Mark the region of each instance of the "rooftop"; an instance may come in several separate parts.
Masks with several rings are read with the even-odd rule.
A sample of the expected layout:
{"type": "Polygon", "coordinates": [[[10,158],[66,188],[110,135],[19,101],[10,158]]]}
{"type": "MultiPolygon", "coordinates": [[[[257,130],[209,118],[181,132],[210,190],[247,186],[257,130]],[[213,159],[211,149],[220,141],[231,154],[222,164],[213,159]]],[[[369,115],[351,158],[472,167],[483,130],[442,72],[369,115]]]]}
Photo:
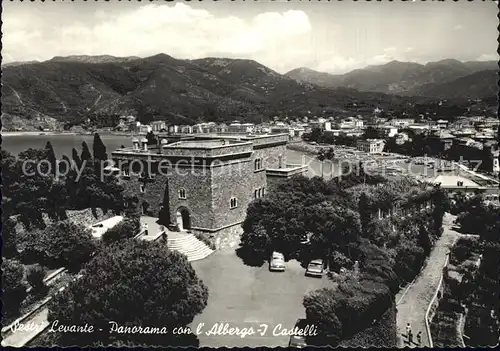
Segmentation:
{"type": "Polygon", "coordinates": [[[181,141],[170,144],[164,145],[163,148],[186,148],[205,149],[216,148],[245,143],[237,140],[227,140],[221,139],[219,140],[191,140],[181,141]]]}
{"type": "Polygon", "coordinates": [[[445,188],[448,187],[457,187],[459,182],[463,183],[462,184],[461,187],[479,187],[480,185],[467,178],[457,175],[439,175],[436,177],[431,179],[430,182],[434,184],[441,184],[441,186],[445,188]]]}

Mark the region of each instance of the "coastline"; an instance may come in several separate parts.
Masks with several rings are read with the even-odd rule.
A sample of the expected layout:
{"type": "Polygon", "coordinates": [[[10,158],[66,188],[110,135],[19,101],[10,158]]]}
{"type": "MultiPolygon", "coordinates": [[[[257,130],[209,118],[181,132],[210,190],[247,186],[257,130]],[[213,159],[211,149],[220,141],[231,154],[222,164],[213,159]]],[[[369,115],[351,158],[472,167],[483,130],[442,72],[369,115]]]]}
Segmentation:
{"type": "Polygon", "coordinates": [[[138,134],[123,132],[96,131],[92,132],[70,132],[52,131],[48,132],[38,131],[2,131],[1,134],[3,136],[40,136],[44,135],[51,136],[67,135],[71,136],[82,135],[93,135],[98,132],[100,135],[110,135],[125,136],[144,135],[142,134],[138,134]]]}

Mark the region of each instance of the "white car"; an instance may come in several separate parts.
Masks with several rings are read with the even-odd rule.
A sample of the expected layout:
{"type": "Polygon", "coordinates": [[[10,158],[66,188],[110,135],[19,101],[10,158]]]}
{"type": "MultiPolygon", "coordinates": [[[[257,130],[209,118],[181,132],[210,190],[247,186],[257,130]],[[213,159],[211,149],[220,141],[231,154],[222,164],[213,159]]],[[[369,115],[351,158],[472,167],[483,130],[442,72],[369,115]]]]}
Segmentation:
{"type": "Polygon", "coordinates": [[[285,271],[285,262],[284,255],[281,253],[277,252],[273,252],[269,263],[269,270],[272,271],[285,271]]]}
{"type": "Polygon", "coordinates": [[[323,277],[324,269],[323,261],[322,259],[317,259],[310,261],[305,274],[309,276],[323,277]]]}

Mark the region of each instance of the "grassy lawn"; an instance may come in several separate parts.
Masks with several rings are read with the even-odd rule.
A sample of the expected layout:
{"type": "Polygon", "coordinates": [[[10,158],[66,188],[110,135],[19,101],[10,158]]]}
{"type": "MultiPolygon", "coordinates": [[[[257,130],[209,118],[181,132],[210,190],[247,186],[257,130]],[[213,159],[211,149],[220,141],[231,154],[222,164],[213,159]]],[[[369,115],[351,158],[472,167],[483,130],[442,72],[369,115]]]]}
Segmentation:
{"type": "Polygon", "coordinates": [[[203,323],[202,332],[198,337],[200,341],[200,347],[219,347],[268,346],[272,347],[287,346],[289,341],[289,335],[273,336],[273,329],[281,324],[282,328],[292,329],[297,319],[305,317],[305,312],[302,302],[304,295],[309,291],[324,287],[334,287],[336,284],[324,277],[320,279],[304,276],[305,271],[297,261],[288,261],[286,272],[269,272],[267,264],[260,267],[252,267],[244,265],[241,259],[234,252],[229,250],[216,252],[204,260],[192,262],[194,268],[209,290],[208,304],[202,314],[197,316],[191,326],[192,330],[196,331],[197,326],[203,323]],[[229,327],[236,328],[253,328],[256,333],[242,338],[238,335],[205,335],[216,323],[229,323],[229,327]],[[267,324],[268,328],[264,335],[260,335],[263,330],[260,324],[267,324]],[[261,328],[261,332],[256,331],[261,328]]]}

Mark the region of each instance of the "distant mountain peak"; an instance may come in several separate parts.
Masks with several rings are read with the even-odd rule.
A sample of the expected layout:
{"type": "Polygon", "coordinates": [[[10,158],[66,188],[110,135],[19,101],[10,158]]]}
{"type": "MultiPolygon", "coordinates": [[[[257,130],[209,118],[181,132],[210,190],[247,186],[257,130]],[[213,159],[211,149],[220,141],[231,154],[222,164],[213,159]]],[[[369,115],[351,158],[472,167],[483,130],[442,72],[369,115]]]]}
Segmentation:
{"type": "Polygon", "coordinates": [[[96,63],[108,63],[123,62],[136,60],[140,58],[135,56],[125,57],[117,57],[110,55],[71,55],[67,56],[56,56],[47,61],[54,62],[73,62],[96,63]]]}
{"type": "MultiPolygon", "coordinates": [[[[327,73],[319,72],[303,67],[292,70],[285,75],[296,80],[329,88],[344,87],[354,88],[360,91],[369,91],[396,94],[412,95],[426,93],[426,89],[435,89],[431,86],[443,84],[471,75],[476,72],[499,68],[494,61],[482,62],[477,61],[461,62],[455,59],[444,59],[436,62],[430,62],[424,65],[419,63],[394,60],[381,65],[372,65],[340,75],[332,75],[327,73]]],[[[442,91],[449,92],[454,95],[451,88],[447,87],[442,91]]],[[[481,89],[478,88],[476,94],[481,94],[481,89]]],[[[462,88],[460,94],[466,93],[462,88]]],[[[485,87],[484,92],[490,93],[485,87]]],[[[470,81],[474,81],[473,77],[470,81]]]]}

